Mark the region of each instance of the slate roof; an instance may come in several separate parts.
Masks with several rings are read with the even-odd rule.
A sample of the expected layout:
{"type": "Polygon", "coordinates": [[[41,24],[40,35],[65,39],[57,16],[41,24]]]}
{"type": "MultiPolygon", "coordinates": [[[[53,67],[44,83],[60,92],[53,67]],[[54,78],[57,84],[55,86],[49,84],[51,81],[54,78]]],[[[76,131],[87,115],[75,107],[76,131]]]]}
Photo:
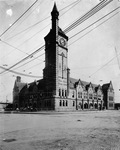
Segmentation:
{"type": "MultiPolygon", "coordinates": [[[[93,84],[90,82],[88,82],[80,80],[82,82],[82,86],[83,84],[87,90],[90,84],[92,84],[93,88],[97,90],[99,85],[95,84],[93,84]]],[[[75,88],[75,83],[76,85],[79,81],[79,80],[74,78],[70,78],[70,87],[71,89],[75,88]]]]}
{"type": "Polygon", "coordinates": [[[18,91],[22,91],[21,90],[25,85],[26,83],[19,82],[15,81],[14,87],[13,89],[15,92],[17,88],[18,91]]]}
{"type": "Polygon", "coordinates": [[[38,80],[37,80],[33,82],[26,84],[25,83],[23,88],[22,86],[21,92],[25,92],[26,90],[31,91],[33,91],[34,86],[36,85],[38,89],[39,90],[43,90],[44,88],[44,80],[42,79],[38,80]],[[37,86],[36,84],[37,81],[37,86]]]}
{"type": "Polygon", "coordinates": [[[68,40],[68,35],[67,37],[65,33],[63,32],[65,31],[61,31],[63,30],[59,27],[58,28],[58,34],[64,37],[68,40]]]}
{"type": "Polygon", "coordinates": [[[105,83],[107,84],[103,84],[102,89],[104,92],[108,90],[110,86],[110,83],[105,83]]]}
{"type": "Polygon", "coordinates": [[[45,87],[44,80],[45,79],[42,79],[37,81],[38,83],[38,88],[39,90],[43,90],[45,88],[44,85],[45,87]]]}

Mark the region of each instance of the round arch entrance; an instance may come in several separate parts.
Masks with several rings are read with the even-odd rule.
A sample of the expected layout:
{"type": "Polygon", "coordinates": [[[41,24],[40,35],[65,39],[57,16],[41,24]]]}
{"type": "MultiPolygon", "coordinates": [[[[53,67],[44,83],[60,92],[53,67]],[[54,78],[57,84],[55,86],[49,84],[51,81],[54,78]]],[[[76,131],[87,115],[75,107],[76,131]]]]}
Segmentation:
{"type": "Polygon", "coordinates": [[[88,103],[84,103],[84,109],[88,109],[88,103]]]}

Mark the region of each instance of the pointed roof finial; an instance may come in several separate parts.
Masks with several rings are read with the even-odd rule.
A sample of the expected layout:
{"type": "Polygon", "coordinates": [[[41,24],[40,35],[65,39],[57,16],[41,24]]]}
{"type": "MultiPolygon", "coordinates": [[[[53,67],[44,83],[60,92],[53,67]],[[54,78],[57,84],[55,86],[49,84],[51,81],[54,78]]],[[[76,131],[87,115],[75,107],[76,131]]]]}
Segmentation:
{"type": "Polygon", "coordinates": [[[59,15],[58,8],[57,10],[56,2],[54,2],[53,11],[52,9],[52,14],[55,13],[59,15]]]}
{"type": "Polygon", "coordinates": [[[54,4],[53,11],[57,11],[58,12],[56,4],[56,2],[54,2],[54,4]]]}

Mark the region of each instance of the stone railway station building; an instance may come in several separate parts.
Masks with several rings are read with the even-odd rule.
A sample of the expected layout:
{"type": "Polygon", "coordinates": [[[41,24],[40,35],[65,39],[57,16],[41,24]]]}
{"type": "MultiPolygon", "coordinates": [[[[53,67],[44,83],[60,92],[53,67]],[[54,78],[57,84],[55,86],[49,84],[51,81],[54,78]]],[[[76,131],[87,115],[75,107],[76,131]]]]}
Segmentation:
{"type": "Polygon", "coordinates": [[[70,70],[68,67],[68,38],[59,26],[59,18],[58,20],[59,13],[57,9],[56,5],[55,3],[53,9],[51,13],[52,19],[52,27],[50,31],[46,37],[44,38],[45,40],[45,67],[43,70],[43,79],[35,81],[31,83],[27,84],[21,82],[21,77],[18,76],[15,82],[13,90],[13,100],[14,108],[24,109],[24,108],[40,110],[45,110],[66,111],[71,111],[85,109],[101,109],[104,107],[107,109],[114,109],[114,90],[111,82],[102,86],[93,84],[90,81],[90,83],[83,81],[80,79],[75,79],[70,77],[70,70]]]}

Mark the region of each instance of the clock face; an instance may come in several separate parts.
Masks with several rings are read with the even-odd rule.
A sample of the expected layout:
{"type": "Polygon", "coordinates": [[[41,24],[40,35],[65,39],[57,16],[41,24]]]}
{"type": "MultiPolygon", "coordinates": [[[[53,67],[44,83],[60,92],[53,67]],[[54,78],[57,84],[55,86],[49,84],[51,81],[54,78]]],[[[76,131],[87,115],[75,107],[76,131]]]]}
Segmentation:
{"type": "Polygon", "coordinates": [[[66,43],[65,39],[61,38],[60,41],[60,45],[65,46],[66,44],[66,43]]]}

